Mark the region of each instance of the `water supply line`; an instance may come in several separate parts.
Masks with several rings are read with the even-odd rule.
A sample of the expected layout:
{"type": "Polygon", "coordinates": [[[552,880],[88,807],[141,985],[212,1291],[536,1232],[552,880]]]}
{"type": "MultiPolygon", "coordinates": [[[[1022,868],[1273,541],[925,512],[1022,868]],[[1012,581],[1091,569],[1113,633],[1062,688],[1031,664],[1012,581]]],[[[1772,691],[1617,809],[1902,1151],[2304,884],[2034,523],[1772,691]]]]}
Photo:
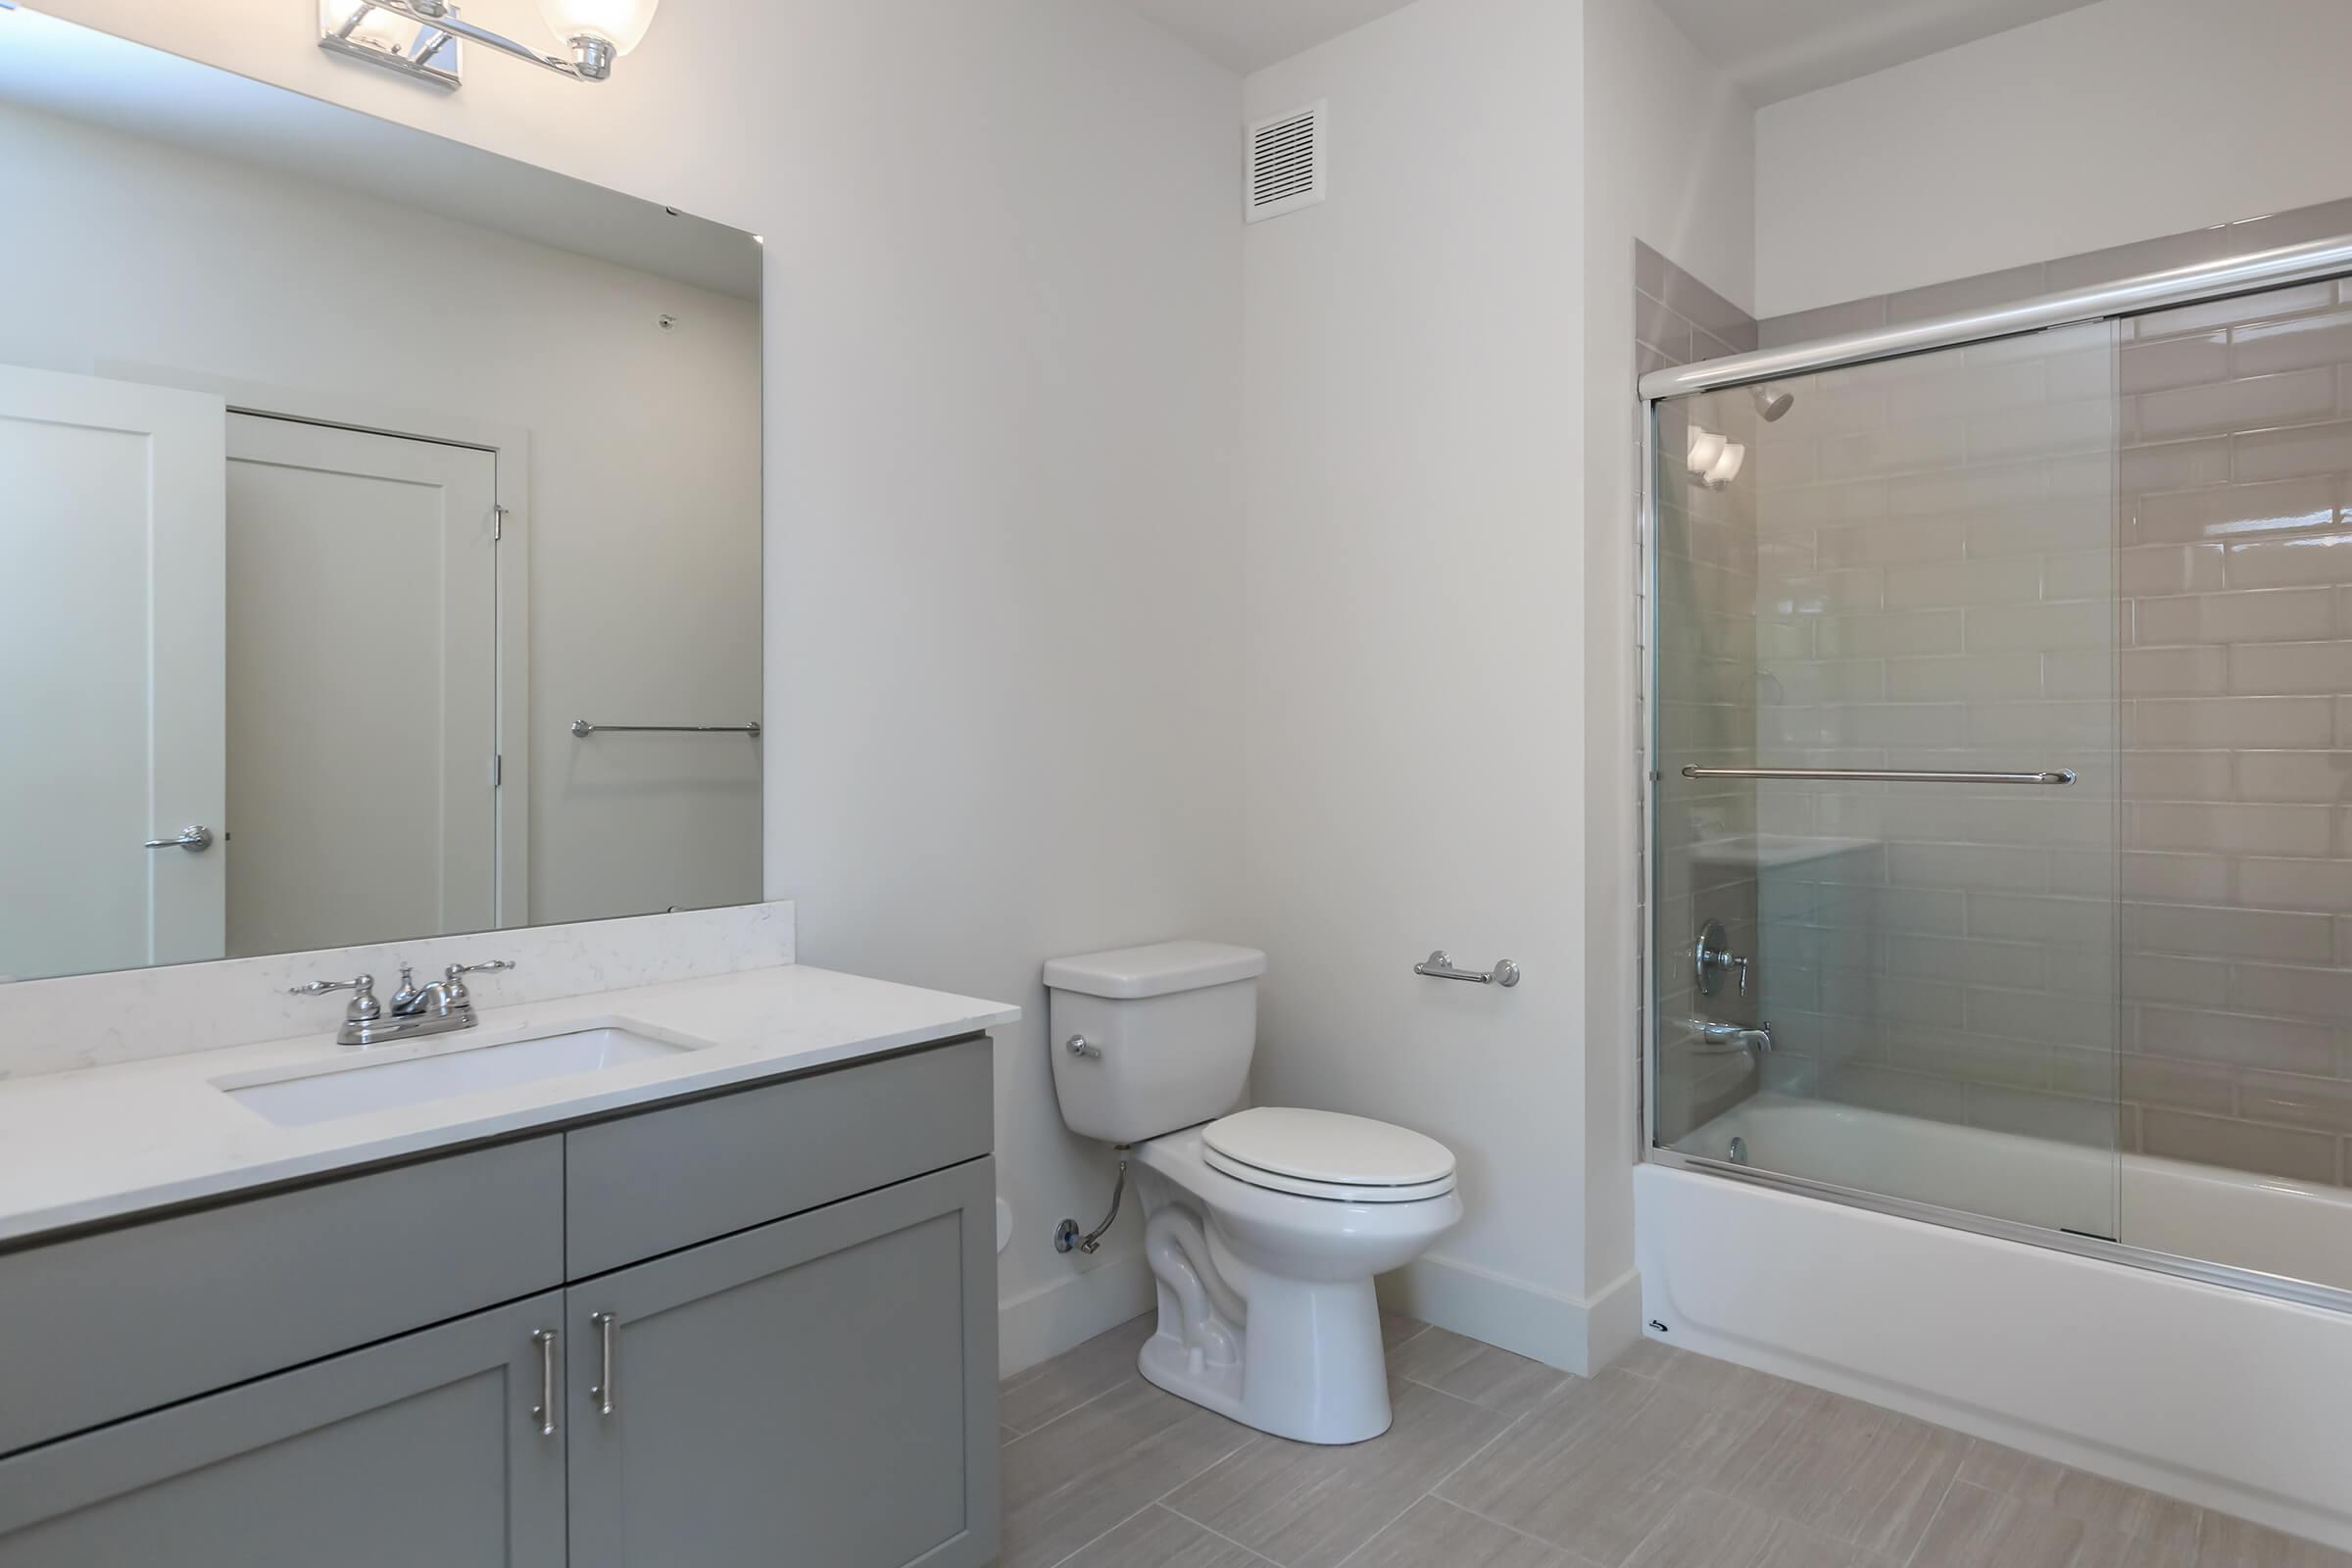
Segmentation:
{"type": "Polygon", "coordinates": [[[1054,1242],[1056,1252],[1065,1253],[1075,1250],[1091,1255],[1099,1250],[1101,1239],[1117,1219],[1128,1172],[1127,1146],[1117,1146],[1120,1154],[1108,1213],[1093,1230],[1082,1235],[1077,1221],[1073,1218],[1064,1218],[1055,1229],[1054,1242]]]}

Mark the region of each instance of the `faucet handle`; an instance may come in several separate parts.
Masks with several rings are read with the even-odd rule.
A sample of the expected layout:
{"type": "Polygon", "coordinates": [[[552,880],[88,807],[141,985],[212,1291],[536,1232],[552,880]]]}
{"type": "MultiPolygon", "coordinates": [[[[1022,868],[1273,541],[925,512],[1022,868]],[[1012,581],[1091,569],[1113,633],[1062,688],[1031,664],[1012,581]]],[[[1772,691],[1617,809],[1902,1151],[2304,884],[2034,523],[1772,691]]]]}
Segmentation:
{"type": "Polygon", "coordinates": [[[470,1005],[469,992],[463,979],[465,974],[496,972],[516,968],[514,960],[498,959],[474,964],[452,963],[446,966],[442,985],[446,1007],[454,1009],[470,1005]]]}
{"type": "Polygon", "coordinates": [[[288,988],[287,994],[301,996],[322,995],[343,990],[352,990],[356,994],[346,1008],[345,1018],[348,1023],[371,1022],[381,1017],[383,1006],[373,994],[374,977],[370,974],[363,974],[350,981],[315,981],[305,985],[288,988]]]}

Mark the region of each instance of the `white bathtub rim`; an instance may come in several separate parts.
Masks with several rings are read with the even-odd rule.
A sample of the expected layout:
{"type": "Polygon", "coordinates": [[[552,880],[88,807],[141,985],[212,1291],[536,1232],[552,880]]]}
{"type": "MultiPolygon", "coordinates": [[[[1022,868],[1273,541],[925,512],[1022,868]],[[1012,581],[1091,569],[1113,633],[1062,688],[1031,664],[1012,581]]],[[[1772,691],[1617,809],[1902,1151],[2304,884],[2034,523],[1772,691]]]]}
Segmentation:
{"type": "MultiPolygon", "coordinates": [[[[2158,1273],[2313,1308],[2352,1315],[2352,1282],[2340,1285],[2165,1249],[1930,1202],[1769,1168],[1738,1164],[1660,1146],[1649,1149],[1647,1162],[1720,1177],[1779,1192],[2158,1273]]],[[[2135,1153],[2120,1153],[2119,1178],[2128,1181],[2131,1172],[2305,1206],[2322,1204],[2341,1212],[2343,1224],[2352,1228],[2352,1191],[2135,1153]]],[[[1775,1095],[1753,1097],[1706,1124],[1740,1132],[1737,1119],[1753,1110],[1789,1114],[1821,1109],[1875,1122],[1912,1123],[1936,1137],[1959,1137],[2034,1158],[2081,1156],[2090,1152],[2017,1134],[1921,1120],[1894,1112],[1775,1095]]],[[[2123,1214],[2128,1239],[2131,1214],[2123,1214]]]]}
{"type": "MultiPolygon", "coordinates": [[[[2343,1505],[2281,1492],[2253,1479],[2213,1473],[2159,1452],[2163,1434],[2134,1432],[2136,1447],[1851,1364],[1694,1318],[1679,1303],[1671,1242],[1658,1231],[1665,1203],[1727,1194],[1732,1201],[1760,1203],[1756,1225],[1768,1226],[1781,1203],[1847,1213],[1857,1247],[1867,1253],[1870,1228],[1905,1217],[1818,1200],[1761,1183],[1714,1181],[1711,1167],[1679,1168],[1653,1160],[1654,1169],[1637,1172],[1637,1187],[1656,1201],[1637,1201],[1639,1263],[1650,1339],[1901,1412],[1968,1435],[2346,1550],[2352,1550],[2352,1513],[2343,1505]]],[[[2249,1328],[2285,1327],[2289,1313],[2297,1329],[2352,1337],[2352,1318],[2327,1308],[1989,1235],[1912,1222],[1905,1230],[1945,1231],[1957,1252],[1984,1247],[2013,1267],[2096,1270],[2107,1284],[2146,1291],[2150,1313],[2196,1297],[2207,1305],[2249,1314],[2249,1328]]],[[[2283,1398],[2307,1394],[2334,1410],[2328,1393],[2305,1384],[2281,1389],[2283,1398]]],[[[1948,1367],[1947,1339],[1921,1364],[1948,1367]]],[[[2119,1379],[2146,1375],[2121,1363],[2103,1370],[2119,1379]]]]}

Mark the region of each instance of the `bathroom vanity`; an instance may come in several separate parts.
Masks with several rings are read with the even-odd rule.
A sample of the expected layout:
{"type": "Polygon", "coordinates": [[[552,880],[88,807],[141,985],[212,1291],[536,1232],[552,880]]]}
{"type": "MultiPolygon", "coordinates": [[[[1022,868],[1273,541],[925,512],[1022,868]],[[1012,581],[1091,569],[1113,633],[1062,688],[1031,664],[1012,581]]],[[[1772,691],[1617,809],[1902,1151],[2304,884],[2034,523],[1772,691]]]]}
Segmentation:
{"type": "Polygon", "coordinates": [[[481,1041],[441,1038],[379,1059],[313,1038],[0,1082],[0,1565],[587,1564],[802,1562],[829,1567],[981,1564],[997,1543],[991,1041],[980,1031],[1013,1009],[788,965],[486,1012],[481,1041]],[[357,1079],[614,1029],[677,1046],[656,1058],[278,1125],[238,1089],[357,1079]],[[32,1169],[26,1145],[62,1151],[78,1135],[93,1147],[32,1169]]]}

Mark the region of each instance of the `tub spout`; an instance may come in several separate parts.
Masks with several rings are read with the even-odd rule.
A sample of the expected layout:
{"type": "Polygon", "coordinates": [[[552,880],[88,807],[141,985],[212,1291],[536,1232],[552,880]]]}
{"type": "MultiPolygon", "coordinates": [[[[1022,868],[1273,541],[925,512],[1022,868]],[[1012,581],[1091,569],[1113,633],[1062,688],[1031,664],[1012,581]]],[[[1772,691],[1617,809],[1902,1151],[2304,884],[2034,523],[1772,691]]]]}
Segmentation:
{"type": "Polygon", "coordinates": [[[1769,1022],[1753,1028],[1693,1018],[1686,1024],[1706,1046],[1751,1049],[1766,1053],[1776,1048],[1769,1022]]]}

